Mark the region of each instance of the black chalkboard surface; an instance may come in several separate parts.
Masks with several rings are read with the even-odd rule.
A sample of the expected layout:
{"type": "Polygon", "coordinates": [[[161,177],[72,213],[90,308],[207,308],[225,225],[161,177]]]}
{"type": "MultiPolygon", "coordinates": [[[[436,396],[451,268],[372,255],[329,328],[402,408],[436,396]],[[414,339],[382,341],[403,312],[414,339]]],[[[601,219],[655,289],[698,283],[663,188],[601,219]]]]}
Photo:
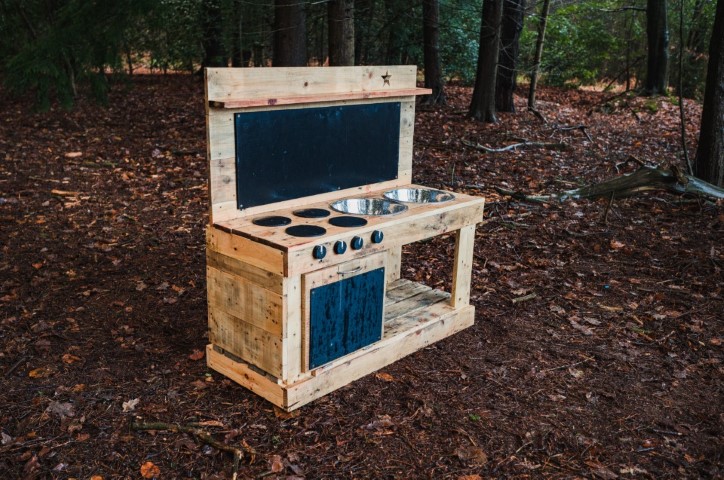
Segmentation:
{"type": "Polygon", "coordinates": [[[235,113],[236,175],[237,207],[241,209],[390,180],[397,179],[399,156],[400,103],[378,103],[373,104],[235,113]]]}

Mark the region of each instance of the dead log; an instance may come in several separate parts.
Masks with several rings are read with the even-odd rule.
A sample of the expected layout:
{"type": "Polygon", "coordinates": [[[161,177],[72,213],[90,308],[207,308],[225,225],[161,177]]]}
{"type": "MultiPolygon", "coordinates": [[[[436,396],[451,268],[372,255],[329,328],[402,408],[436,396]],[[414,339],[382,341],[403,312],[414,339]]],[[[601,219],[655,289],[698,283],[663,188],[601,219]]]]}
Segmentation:
{"type": "Polygon", "coordinates": [[[724,189],[716,186],[690,175],[683,174],[679,169],[673,166],[667,169],[643,166],[638,170],[631,174],[618,177],[599,183],[555,194],[532,196],[513,191],[496,188],[499,193],[510,196],[516,199],[537,203],[544,203],[557,200],[562,202],[569,199],[591,199],[604,198],[611,199],[628,197],[649,191],[663,191],[678,195],[687,195],[716,200],[724,200],[724,189]]]}

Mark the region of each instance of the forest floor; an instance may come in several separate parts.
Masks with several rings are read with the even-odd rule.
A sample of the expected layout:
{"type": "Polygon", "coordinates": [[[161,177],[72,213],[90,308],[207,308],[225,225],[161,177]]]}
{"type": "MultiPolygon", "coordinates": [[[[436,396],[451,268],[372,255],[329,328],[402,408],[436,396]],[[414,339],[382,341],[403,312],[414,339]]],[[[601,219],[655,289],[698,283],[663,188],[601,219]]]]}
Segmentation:
{"type": "MultiPolygon", "coordinates": [[[[71,112],[29,113],[31,100],[0,99],[0,478],[230,478],[233,458],[183,432],[131,430],[131,421],[195,425],[220,442],[255,450],[255,458],[244,457],[239,468],[240,478],[417,478],[471,480],[483,478],[721,478],[724,474],[724,345],[724,205],[654,193],[612,202],[571,201],[551,204],[519,203],[496,193],[494,186],[534,193],[557,192],[636,170],[636,163],[623,163],[631,154],[642,161],[682,166],[676,100],[622,96],[608,103],[610,93],[541,88],[538,106],[548,125],[529,113],[501,114],[498,125],[480,124],[464,116],[471,89],[449,87],[450,106],[418,109],[415,137],[414,182],[487,198],[484,222],[477,229],[472,297],[476,310],[476,325],[288,414],[207,368],[202,353],[207,342],[204,228],[208,205],[203,89],[200,78],[140,76],[113,90],[108,108],[81,100],[71,112]],[[484,154],[463,144],[463,140],[498,148],[521,139],[567,143],[565,151],[539,148],[484,154]],[[585,132],[556,127],[587,125],[585,132]]],[[[453,237],[445,236],[404,247],[403,276],[450,291],[453,237]]],[[[686,100],[690,149],[694,153],[701,107],[686,100]]]]}

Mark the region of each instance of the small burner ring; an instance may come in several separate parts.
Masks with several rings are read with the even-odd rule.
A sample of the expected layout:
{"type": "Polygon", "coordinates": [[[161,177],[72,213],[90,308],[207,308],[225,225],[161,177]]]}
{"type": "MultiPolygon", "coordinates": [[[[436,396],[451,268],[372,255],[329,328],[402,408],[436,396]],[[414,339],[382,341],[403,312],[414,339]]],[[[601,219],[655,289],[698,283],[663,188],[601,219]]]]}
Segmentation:
{"type": "Polygon", "coordinates": [[[252,223],[259,226],[268,227],[277,227],[284,226],[290,224],[292,220],[290,218],[282,216],[266,216],[264,217],[260,217],[253,220],[252,219],[252,223]]]}
{"type": "Polygon", "coordinates": [[[292,211],[293,215],[304,218],[322,218],[326,217],[330,215],[330,211],[325,209],[317,208],[308,208],[292,211]]]}
{"type": "Polygon", "coordinates": [[[290,235],[298,237],[316,237],[324,235],[326,232],[325,228],[313,225],[297,225],[286,228],[285,232],[290,235]]]}
{"type": "Polygon", "coordinates": [[[339,216],[330,219],[329,223],[334,226],[351,228],[352,227],[360,227],[365,225],[369,222],[366,219],[358,217],[348,216],[339,216]]]}

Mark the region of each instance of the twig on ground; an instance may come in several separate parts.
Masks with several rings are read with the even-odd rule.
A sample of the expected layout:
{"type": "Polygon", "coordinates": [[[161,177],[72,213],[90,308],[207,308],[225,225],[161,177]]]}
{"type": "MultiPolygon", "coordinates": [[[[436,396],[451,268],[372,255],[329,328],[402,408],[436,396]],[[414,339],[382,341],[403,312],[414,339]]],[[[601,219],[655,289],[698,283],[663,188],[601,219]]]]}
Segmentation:
{"type": "Polygon", "coordinates": [[[499,153],[513,150],[524,147],[535,147],[548,148],[561,150],[569,148],[567,144],[560,142],[548,143],[550,142],[540,142],[526,141],[509,145],[501,148],[494,148],[486,147],[478,143],[470,142],[462,138],[461,143],[474,149],[488,153],[499,153]]]}
{"type": "Polygon", "coordinates": [[[580,130],[587,138],[590,142],[594,142],[592,138],[589,134],[586,129],[589,128],[585,125],[581,124],[582,125],[570,126],[554,125],[553,128],[554,131],[565,131],[580,130]]]}
{"type": "Polygon", "coordinates": [[[522,303],[522,302],[536,298],[537,298],[537,294],[535,293],[531,293],[526,295],[512,299],[512,304],[522,303]]]}
{"type": "Polygon", "coordinates": [[[3,374],[4,377],[7,377],[15,370],[27,359],[24,355],[3,374]]]}
{"type": "Polygon", "coordinates": [[[546,118],[537,110],[529,106],[528,108],[528,112],[529,111],[532,113],[545,124],[548,124],[548,122],[546,118]]]}
{"type": "Polygon", "coordinates": [[[218,450],[233,454],[234,460],[232,480],[236,480],[238,476],[238,470],[240,461],[246,455],[249,459],[250,464],[254,462],[256,453],[253,448],[242,441],[242,445],[243,449],[236,448],[217,441],[211,435],[196,427],[173,424],[163,422],[145,423],[137,423],[133,422],[130,426],[132,430],[143,431],[155,430],[156,431],[170,431],[178,433],[187,433],[193,435],[197,440],[218,450]]]}

